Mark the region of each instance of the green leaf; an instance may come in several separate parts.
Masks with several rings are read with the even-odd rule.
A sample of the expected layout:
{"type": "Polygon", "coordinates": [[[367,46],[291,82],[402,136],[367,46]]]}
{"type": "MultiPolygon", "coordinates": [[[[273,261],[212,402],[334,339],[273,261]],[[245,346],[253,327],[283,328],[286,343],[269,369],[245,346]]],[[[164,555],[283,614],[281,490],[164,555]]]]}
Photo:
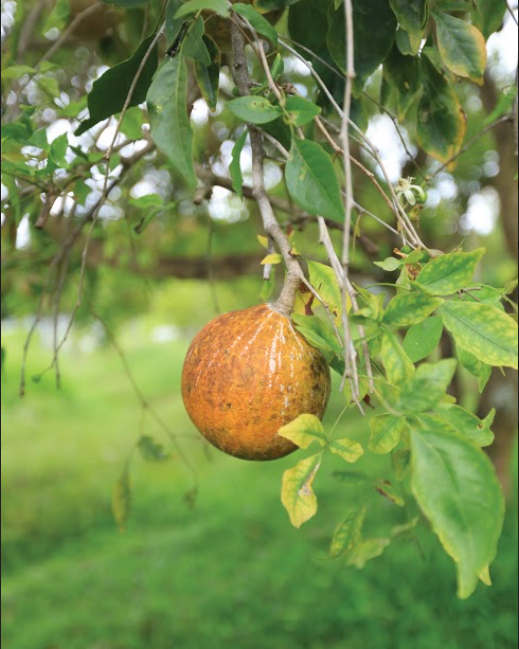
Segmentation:
{"type": "Polygon", "coordinates": [[[457,405],[449,404],[440,404],[436,412],[438,416],[452,426],[457,432],[470,440],[480,447],[487,447],[493,444],[495,436],[491,430],[491,426],[495,418],[496,410],[492,411],[486,420],[482,420],[472,413],[457,405]]]}
{"type": "Polygon", "coordinates": [[[476,5],[472,11],[472,22],[484,35],[487,39],[495,32],[501,30],[507,8],[506,0],[478,0],[474,4],[476,5]]]}
{"type": "Polygon", "coordinates": [[[349,559],[348,564],[356,567],[359,569],[363,569],[368,562],[383,555],[386,549],[391,543],[391,539],[370,539],[368,540],[363,540],[353,551],[349,559]]]}
{"type": "Polygon", "coordinates": [[[489,365],[479,360],[476,356],[460,347],[457,350],[459,360],[462,366],[471,374],[478,379],[479,389],[480,393],[483,393],[492,375],[492,367],[489,365]]]}
{"type": "MultiPolygon", "coordinates": [[[[75,134],[80,135],[100,122],[122,111],[133,82],[145,56],[149,49],[154,37],[153,35],[144,40],[132,56],[128,59],[110,69],[94,82],[92,89],[88,96],[89,118],[80,124],[75,134]]],[[[137,106],[145,101],[147,93],[158,65],[158,49],[156,45],[148,58],[140,75],[129,103],[129,107],[137,106]]]]}
{"type": "Polygon", "coordinates": [[[124,531],[125,524],[131,512],[132,496],[129,472],[127,468],[125,468],[114,488],[112,503],[112,510],[114,518],[121,532],[124,531]]]}
{"type": "Polygon", "coordinates": [[[382,338],[381,357],[386,370],[386,375],[389,382],[394,385],[400,385],[413,375],[415,370],[413,363],[407,355],[397,337],[392,332],[386,332],[382,338]]]}
{"type": "Polygon", "coordinates": [[[470,597],[476,588],[480,577],[489,567],[496,555],[498,540],[501,534],[504,518],[504,500],[494,468],[487,455],[460,435],[453,435],[448,427],[445,431],[434,429],[418,420],[411,433],[413,464],[412,490],[415,497],[422,510],[431,523],[446,551],[458,565],[458,595],[464,599],[470,597]]]}
{"type": "Polygon", "coordinates": [[[336,275],[331,267],[312,261],[307,261],[308,265],[310,278],[310,282],[330,309],[338,322],[342,317],[342,295],[336,275]]]}
{"type": "Polygon", "coordinates": [[[52,98],[59,98],[61,94],[59,84],[57,79],[53,76],[38,76],[36,80],[37,86],[52,98]]]}
{"type": "Polygon", "coordinates": [[[438,46],[443,60],[449,69],[456,75],[470,79],[481,85],[483,84],[483,77],[487,63],[487,54],[485,38],[478,29],[464,20],[442,13],[433,13],[436,24],[438,46]]]}
{"type": "Polygon", "coordinates": [[[423,80],[424,90],[418,105],[417,122],[417,136],[419,145],[431,156],[443,163],[449,163],[460,151],[466,134],[466,117],[454,88],[448,82],[435,68],[426,57],[422,57],[423,80]]]}
{"type": "Polygon", "coordinates": [[[192,25],[183,43],[182,52],[184,56],[191,59],[205,67],[209,67],[214,62],[204,39],[205,27],[204,17],[200,16],[192,25]]]}
{"type": "Polygon", "coordinates": [[[176,19],[175,15],[177,11],[183,4],[183,0],[169,0],[166,11],[165,24],[165,33],[167,46],[170,47],[174,44],[180,33],[184,23],[184,19],[176,19]]]}
{"type": "Polygon", "coordinates": [[[291,5],[298,3],[301,0],[256,0],[255,3],[256,8],[263,13],[265,13],[276,10],[279,10],[291,5]]]}
{"type": "Polygon", "coordinates": [[[364,450],[360,444],[347,438],[330,441],[329,447],[332,453],[338,455],[348,463],[356,463],[364,453],[364,450]]]}
{"type": "Polygon", "coordinates": [[[458,347],[470,353],[482,362],[492,366],[503,366],[518,369],[518,325],[514,320],[501,310],[489,305],[458,301],[445,303],[440,310],[445,325],[454,337],[458,347]]]}
{"type": "Polygon", "coordinates": [[[345,520],[337,527],[332,538],[330,549],[330,557],[337,558],[345,555],[349,556],[352,552],[362,540],[362,528],[367,512],[366,507],[352,507],[347,513],[345,520]]]}
{"type": "Polygon", "coordinates": [[[475,271],[485,253],[485,249],[479,249],[473,252],[467,253],[460,252],[443,255],[436,258],[429,262],[417,278],[416,282],[433,295],[441,295],[445,296],[454,294],[470,285],[472,282],[475,271]]]}
{"type": "Polygon", "coordinates": [[[302,127],[311,122],[322,113],[322,109],[306,99],[299,96],[291,96],[286,99],[285,108],[290,115],[292,123],[297,127],[302,127]]]}
{"type": "Polygon", "coordinates": [[[256,8],[250,5],[242,3],[233,3],[233,10],[247,20],[258,34],[264,36],[276,45],[278,41],[278,36],[276,30],[262,14],[258,12],[256,8]]]}
{"type": "Polygon", "coordinates": [[[397,115],[399,120],[403,122],[408,112],[422,90],[421,67],[419,59],[415,57],[402,55],[397,46],[395,45],[384,63],[384,80],[397,91],[397,115]]]}
{"type": "Polygon", "coordinates": [[[137,445],[140,453],[143,459],[148,462],[162,462],[170,459],[171,455],[165,451],[164,447],[150,436],[142,436],[138,441],[137,445]]]}
{"type": "Polygon", "coordinates": [[[342,350],[341,346],[330,323],[326,322],[315,316],[305,316],[293,314],[292,319],[296,325],[297,330],[302,334],[310,345],[320,350],[329,363],[334,356],[342,356],[342,350]]]}
{"type": "Polygon", "coordinates": [[[518,89],[517,86],[512,86],[505,89],[501,92],[499,94],[497,103],[495,107],[484,119],[484,126],[489,126],[503,116],[512,113],[514,103],[518,93],[518,89]]]}
{"type": "Polygon", "coordinates": [[[227,102],[226,106],[230,109],[233,114],[246,123],[261,125],[271,122],[279,118],[282,114],[282,109],[278,106],[274,106],[265,97],[251,96],[244,96],[227,102]]]}
{"type": "Polygon", "coordinates": [[[311,215],[316,216],[321,216],[343,223],[345,214],[340,185],[331,158],[319,144],[313,141],[294,138],[285,172],[288,189],[292,199],[311,215]]]}
{"type": "Polygon", "coordinates": [[[204,35],[203,40],[205,46],[210,56],[210,64],[206,65],[197,61],[195,64],[195,72],[198,84],[203,96],[211,111],[216,111],[218,99],[220,68],[220,53],[218,47],[211,37],[204,35]]]}
{"type": "Polygon", "coordinates": [[[394,257],[390,257],[381,262],[374,262],[374,266],[375,265],[379,267],[388,272],[393,272],[403,267],[405,263],[403,259],[398,259],[394,257]]]}
{"type": "Polygon", "coordinates": [[[394,504],[400,507],[405,507],[405,501],[400,494],[397,488],[390,482],[386,480],[378,480],[375,484],[375,488],[378,493],[382,496],[390,501],[394,504]]]}
{"type": "Polygon", "coordinates": [[[321,465],[322,457],[322,452],[304,459],[300,462],[292,469],[286,471],[283,476],[281,497],[282,503],[289,515],[291,522],[294,527],[299,528],[306,522],[316,515],[318,506],[317,498],[313,490],[313,483],[321,465]]]}
{"type": "MultiPolygon", "coordinates": [[[[353,4],[354,44],[354,57],[355,69],[361,83],[381,65],[392,48],[395,38],[397,22],[388,0],[362,0],[353,4]],[[373,38],[374,18],[376,16],[376,38],[373,38]]],[[[329,9],[327,42],[329,51],[335,62],[342,71],[346,73],[346,44],[344,10],[342,6],[336,11],[332,5],[329,9]]]]}
{"type": "Polygon", "coordinates": [[[423,31],[426,25],[428,16],[428,9],[426,0],[390,0],[391,6],[398,20],[400,26],[408,32],[417,31],[423,31]]]}
{"type": "Polygon", "coordinates": [[[244,181],[241,166],[241,154],[246,143],[249,131],[245,130],[236,143],[232,152],[232,161],[229,167],[229,171],[233,184],[233,188],[237,195],[242,199],[243,197],[243,183],[244,181]]]}
{"type": "Polygon", "coordinates": [[[457,368],[457,361],[454,359],[447,359],[435,364],[424,364],[417,368],[416,373],[403,385],[400,397],[399,406],[400,411],[408,413],[421,413],[429,411],[433,409],[440,403],[453,379],[457,368]]]}
{"type": "Polygon", "coordinates": [[[225,18],[229,18],[231,14],[227,0],[187,0],[177,11],[174,18],[182,18],[198,12],[202,10],[208,10],[216,13],[225,18]]]}
{"type": "Polygon", "coordinates": [[[403,343],[403,347],[414,364],[428,357],[437,347],[441,340],[443,332],[443,321],[441,317],[438,316],[429,318],[423,322],[414,326],[408,331],[403,343]]]}
{"type": "Polygon", "coordinates": [[[106,4],[110,4],[121,7],[128,8],[132,8],[146,4],[150,0],[101,0],[106,4]]]}
{"type": "Polygon", "coordinates": [[[346,486],[354,488],[361,487],[373,487],[373,479],[366,474],[358,472],[348,471],[338,471],[332,473],[332,477],[346,486]]]}
{"type": "Polygon", "coordinates": [[[323,426],[318,417],[308,414],[303,414],[293,421],[279,430],[277,434],[282,437],[292,442],[301,449],[308,449],[312,443],[317,442],[322,446],[326,446],[327,440],[323,426]]]}
{"type": "Polygon", "coordinates": [[[397,294],[387,305],[383,320],[384,324],[401,328],[415,325],[422,322],[445,302],[441,299],[435,298],[420,291],[408,291],[404,290],[397,294]]]}
{"type": "Polygon", "coordinates": [[[187,109],[187,90],[188,78],[186,62],[181,55],[168,60],[162,65],[154,79],[147,96],[147,101],[151,127],[151,135],[157,146],[162,152],[166,154],[172,167],[179,176],[183,178],[189,187],[195,187],[197,183],[193,164],[193,135],[187,109]]]}
{"type": "Polygon", "coordinates": [[[25,75],[31,75],[36,74],[36,70],[30,66],[24,65],[14,65],[2,69],[1,74],[1,78],[9,80],[18,79],[25,75]]]}
{"type": "Polygon", "coordinates": [[[140,209],[145,210],[155,207],[164,207],[164,200],[159,194],[153,193],[137,198],[130,198],[128,202],[132,205],[140,209]]]}
{"type": "MultiPolygon", "coordinates": [[[[290,10],[288,17],[288,25],[291,38],[299,44],[304,46],[317,54],[324,53],[326,46],[326,39],[328,28],[328,11],[330,6],[332,6],[332,0],[319,0],[319,3],[314,0],[300,0],[290,10]]],[[[256,0],[256,6],[264,4],[265,0],[256,0]]]]}
{"type": "Polygon", "coordinates": [[[369,450],[374,453],[383,455],[391,453],[398,445],[407,426],[405,417],[401,417],[389,414],[377,416],[372,418],[370,422],[371,434],[371,438],[369,444],[369,450]]]}

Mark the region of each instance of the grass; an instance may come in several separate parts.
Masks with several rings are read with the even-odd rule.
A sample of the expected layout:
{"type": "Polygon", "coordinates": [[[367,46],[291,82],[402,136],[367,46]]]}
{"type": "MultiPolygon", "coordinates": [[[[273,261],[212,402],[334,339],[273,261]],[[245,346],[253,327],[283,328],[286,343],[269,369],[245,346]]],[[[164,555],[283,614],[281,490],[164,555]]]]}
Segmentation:
{"type": "MultiPolygon", "coordinates": [[[[23,403],[16,397],[21,331],[6,334],[7,360],[3,375],[2,408],[3,450],[2,458],[3,538],[2,639],[10,649],[225,649],[427,649],[511,649],[517,645],[516,611],[517,607],[517,518],[511,512],[493,571],[494,588],[482,588],[466,603],[455,598],[455,570],[435,540],[423,528],[419,531],[424,557],[410,541],[397,542],[363,571],[347,568],[339,561],[329,561],[326,556],[329,539],[350,499],[357,496],[332,480],[330,474],[340,460],[333,458],[317,478],[320,514],[299,532],[291,528],[279,500],[280,476],[295,458],[261,466],[233,460],[213,451],[206,456],[184,412],[179,393],[180,370],[187,343],[153,344],[149,326],[141,323],[128,328],[121,340],[140,385],[168,422],[199,469],[201,490],[196,509],[190,510],[183,501],[191,482],[177,457],[162,465],[148,465],[136,458],[132,465],[133,513],[124,535],[115,529],[110,510],[111,489],[140,430],[140,410],[114,351],[105,348],[86,355],[75,342],[63,358],[64,387],[57,393],[50,374],[30,387],[23,403]]],[[[376,519],[369,521],[374,534],[403,519],[402,511],[381,499],[376,519]]],[[[343,433],[362,440],[365,424],[354,414],[342,422],[343,433]]],[[[37,374],[48,361],[48,351],[36,345],[28,375],[37,374]]],[[[360,469],[376,473],[384,471],[384,461],[361,460],[360,469]]],[[[159,438],[160,433],[147,418],[142,430],[159,438]]],[[[330,406],[329,422],[337,416],[339,400],[330,406]]]]}

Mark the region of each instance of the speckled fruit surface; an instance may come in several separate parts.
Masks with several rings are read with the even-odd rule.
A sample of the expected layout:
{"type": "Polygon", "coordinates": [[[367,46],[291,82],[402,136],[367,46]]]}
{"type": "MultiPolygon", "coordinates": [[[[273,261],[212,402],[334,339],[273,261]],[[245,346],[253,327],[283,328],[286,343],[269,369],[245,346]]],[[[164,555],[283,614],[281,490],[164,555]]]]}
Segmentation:
{"type": "Polygon", "coordinates": [[[322,418],[330,395],[330,374],[328,366],[322,354],[308,344],[289,319],[267,305],[263,305],[242,311],[227,313],[210,322],[194,339],[187,354],[182,374],[182,395],[187,412],[197,429],[215,446],[226,453],[242,459],[261,461],[278,459],[296,450],[294,444],[276,435],[278,430],[302,414],[313,414],[322,418]]]}
{"type": "MultiPolygon", "coordinates": [[[[206,29],[206,34],[213,38],[221,51],[231,51],[231,23],[229,19],[225,19],[211,12],[207,11],[203,13],[205,21],[206,29]]],[[[266,13],[265,16],[273,25],[277,22],[283,13],[283,9],[266,13]]],[[[238,2],[242,2],[246,4],[253,4],[253,0],[231,0],[232,3],[238,2]]]]}

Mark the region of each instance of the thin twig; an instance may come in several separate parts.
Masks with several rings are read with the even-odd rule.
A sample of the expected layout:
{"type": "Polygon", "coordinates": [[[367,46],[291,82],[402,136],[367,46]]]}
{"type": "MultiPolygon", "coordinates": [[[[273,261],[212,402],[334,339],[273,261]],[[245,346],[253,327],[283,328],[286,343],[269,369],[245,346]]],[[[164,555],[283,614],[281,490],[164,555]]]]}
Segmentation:
{"type": "Polygon", "coordinates": [[[510,2],[510,0],[506,0],[507,7],[508,11],[512,17],[515,23],[515,24],[519,26],[519,22],[517,16],[515,15],[515,11],[516,11],[512,6],[510,2]]]}

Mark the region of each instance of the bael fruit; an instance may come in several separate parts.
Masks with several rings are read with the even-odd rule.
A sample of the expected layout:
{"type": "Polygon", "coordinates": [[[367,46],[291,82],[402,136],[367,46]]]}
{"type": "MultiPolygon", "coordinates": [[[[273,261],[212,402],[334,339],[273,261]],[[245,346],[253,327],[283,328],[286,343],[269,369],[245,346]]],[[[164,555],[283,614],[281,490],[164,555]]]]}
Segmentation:
{"type": "Polygon", "coordinates": [[[278,430],[302,414],[312,414],[322,418],[330,395],[330,375],[328,365],[320,352],[309,345],[289,319],[269,304],[241,311],[228,313],[213,320],[196,336],[187,354],[182,374],[182,395],[187,412],[197,428],[206,439],[225,453],[242,459],[259,461],[274,460],[285,456],[298,449],[291,442],[276,435],[278,430]]]}
{"type": "MultiPolygon", "coordinates": [[[[231,42],[231,23],[229,19],[222,18],[216,14],[206,10],[203,14],[205,21],[205,26],[206,34],[215,40],[220,50],[226,52],[231,51],[232,47],[231,42]]],[[[282,8],[281,10],[272,11],[265,14],[265,16],[274,26],[280,18],[283,12],[282,8]]],[[[253,0],[231,0],[232,3],[241,2],[245,4],[254,4],[253,0]]]]}

